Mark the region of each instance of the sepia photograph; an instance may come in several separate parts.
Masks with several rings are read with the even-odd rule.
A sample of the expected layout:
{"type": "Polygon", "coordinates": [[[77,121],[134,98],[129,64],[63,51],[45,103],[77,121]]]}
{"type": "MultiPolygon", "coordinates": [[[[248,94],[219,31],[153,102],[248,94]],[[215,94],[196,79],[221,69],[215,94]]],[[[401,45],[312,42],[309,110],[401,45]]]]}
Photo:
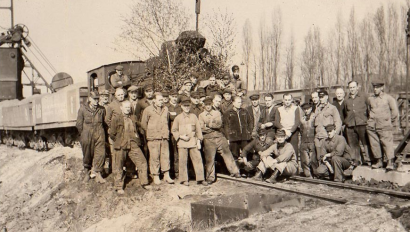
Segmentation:
{"type": "Polygon", "coordinates": [[[410,63],[410,0],[120,0],[0,0],[0,232],[240,232],[244,231],[267,232],[277,231],[302,232],[355,232],[359,231],[396,232],[410,231],[410,63]]]}

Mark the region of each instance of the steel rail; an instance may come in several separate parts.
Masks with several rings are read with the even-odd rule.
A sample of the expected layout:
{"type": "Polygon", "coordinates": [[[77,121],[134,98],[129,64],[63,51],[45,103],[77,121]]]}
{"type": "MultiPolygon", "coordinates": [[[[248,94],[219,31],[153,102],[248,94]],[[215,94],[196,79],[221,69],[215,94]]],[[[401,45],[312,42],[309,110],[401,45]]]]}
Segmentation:
{"type": "Polygon", "coordinates": [[[348,202],[348,200],[342,197],[338,198],[329,196],[322,195],[315,193],[311,193],[303,191],[297,190],[292,189],[284,187],[269,183],[247,179],[230,177],[230,176],[222,174],[217,174],[217,177],[223,179],[231,181],[244,183],[258,186],[287,192],[305,196],[318,199],[327,201],[339,204],[344,204],[348,202]]]}
{"type": "Polygon", "coordinates": [[[323,184],[334,187],[350,189],[354,190],[359,191],[374,193],[382,193],[391,196],[410,199],[410,193],[384,189],[371,187],[361,186],[356,185],[352,184],[343,183],[330,181],[316,179],[312,179],[304,177],[292,176],[294,177],[290,177],[290,180],[308,182],[306,183],[319,184],[323,184]]]}

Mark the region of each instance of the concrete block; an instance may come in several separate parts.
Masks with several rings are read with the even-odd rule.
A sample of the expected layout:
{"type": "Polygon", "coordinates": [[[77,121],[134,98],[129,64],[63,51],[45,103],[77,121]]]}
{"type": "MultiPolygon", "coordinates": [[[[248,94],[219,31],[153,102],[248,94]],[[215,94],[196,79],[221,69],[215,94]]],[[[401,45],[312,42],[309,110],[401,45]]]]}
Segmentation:
{"type": "Polygon", "coordinates": [[[388,172],[387,173],[385,169],[372,169],[371,167],[365,166],[359,166],[353,170],[352,177],[353,181],[358,180],[362,178],[368,181],[372,179],[376,180],[377,181],[389,181],[393,183],[395,183],[400,186],[403,186],[410,182],[410,172],[402,172],[392,171],[388,172]]]}

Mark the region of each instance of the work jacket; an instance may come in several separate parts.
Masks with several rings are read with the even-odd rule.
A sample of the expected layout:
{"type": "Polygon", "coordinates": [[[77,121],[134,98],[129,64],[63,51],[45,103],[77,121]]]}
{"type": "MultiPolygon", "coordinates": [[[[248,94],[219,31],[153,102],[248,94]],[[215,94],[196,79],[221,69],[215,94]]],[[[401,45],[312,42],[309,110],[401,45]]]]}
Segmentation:
{"type": "Polygon", "coordinates": [[[144,109],[142,116],[141,126],[144,130],[146,135],[146,140],[152,140],[169,139],[169,117],[168,108],[164,105],[161,109],[151,105],[144,109]]]}
{"type": "Polygon", "coordinates": [[[382,92],[379,96],[374,95],[369,96],[369,119],[367,123],[370,128],[379,129],[386,129],[394,127],[392,126],[397,126],[398,110],[396,102],[394,98],[389,95],[382,92]]]}
{"type": "Polygon", "coordinates": [[[368,97],[365,93],[359,92],[358,92],[354,98],[349,94],[345,99],[344,102],[344,109],[343,109],[345,116],[344,120],[344,124],[348,127],[351,127],[365,125],[367,124],[368,116],[368,107],[369,103],[368,101],[368,97]]]}
{"type": "Polygon", "coordinates": [[[76,123],[76,127],[81,136],[81,142],[89,142],[94,141],[100,137],[105,142],[104,124],[104,120],[106,112],[104,107],[98,105],[95,110],[91,108],[87,105],[81,105],[80,109],[79,109],[76,123]]]}
{"type": "Polygon", "coordinates": [[[236,111],[235,109],[232,109],[226,112],[223,117],[223,122],[225,133],[229,141],[237,141],[250,140],[253,126],[253,122],[251,117],[247,110],[241,108],[236,111]]]}
{"type": "Polygon", "coordinates": [[[111,128],[109,136],[114,142],[114,149],[131,149],[131,144],[130,146],[131,141],[135,141],[139,147],[141,145],[139,135],[138,137],[137,130],[137,120],[135,115],[132,115],[126,116],[123,114],[119,115],[116,115],[113,119],[111,124],[111,128]],[[127,118],[132,121],[131,122],[132,124],[131,128],[126,128],[125,125],[125,118],[127,118]]]}

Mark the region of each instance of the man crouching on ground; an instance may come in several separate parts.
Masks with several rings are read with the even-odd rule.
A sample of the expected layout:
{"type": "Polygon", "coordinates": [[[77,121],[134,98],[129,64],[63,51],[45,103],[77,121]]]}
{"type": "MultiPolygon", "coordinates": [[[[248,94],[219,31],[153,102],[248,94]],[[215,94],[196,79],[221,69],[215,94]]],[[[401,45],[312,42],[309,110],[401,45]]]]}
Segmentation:
{"type": "Polygon", "coordinates": [[[136,116],[131,114],[132,108],[131,102],[127,101],[123,101],[120,107],[123,115],[116,115],[112,121],[110,133],[110,137],[114,142],[113,166],[114,182],[114,186],[118,194],[124,194],[123,188],[125,176],[123,170],[124,163],[127,157],[128,156],[136,166],[138,170],[138,174],[141,186],[146,189],[150,188],[148,179],[147,166],[147,161],[139,146],[141,145],[140,139],[137,132],[138,131],[136,125],[137,120],[136,116]]]}
{"type": "Polygon", "coordinates": [[[188,186],[188,169],[187,171],[188,155],[189,155],[195,170],[196,180],[198,184],[209,185],[204,179],[204,171],[202,159],[199,149],[201,148],[201,142],[203,139],[202,133],[199,121],[195,114],[190,113],[191,102],[189,98],[183,96],[181,100],[181,107],[183,112],[178,115],[175,119],[173,123],[171,131],[174,137],[177,142],[179,158],[179,182],[184,185],[188,186]]]}
{"type": "Polygon", "coordinates": [[[256,175],[255,179],[258,178],[262,179],[263,173],[264,175],[268,168],[272,170],[273,172],[272,176],[266,181],[270,183],[275,183],[278,176],[288,177],[296,174],[297,172],[298,166],[296,162],[296,155],[292,145],[286,141],[286,134],[284,130],[281,129],[276,132],[276,137],[277,143],[275,143],[266,150],[260,154],[261,158],[261,161],[258,166],[256,175]]]}

